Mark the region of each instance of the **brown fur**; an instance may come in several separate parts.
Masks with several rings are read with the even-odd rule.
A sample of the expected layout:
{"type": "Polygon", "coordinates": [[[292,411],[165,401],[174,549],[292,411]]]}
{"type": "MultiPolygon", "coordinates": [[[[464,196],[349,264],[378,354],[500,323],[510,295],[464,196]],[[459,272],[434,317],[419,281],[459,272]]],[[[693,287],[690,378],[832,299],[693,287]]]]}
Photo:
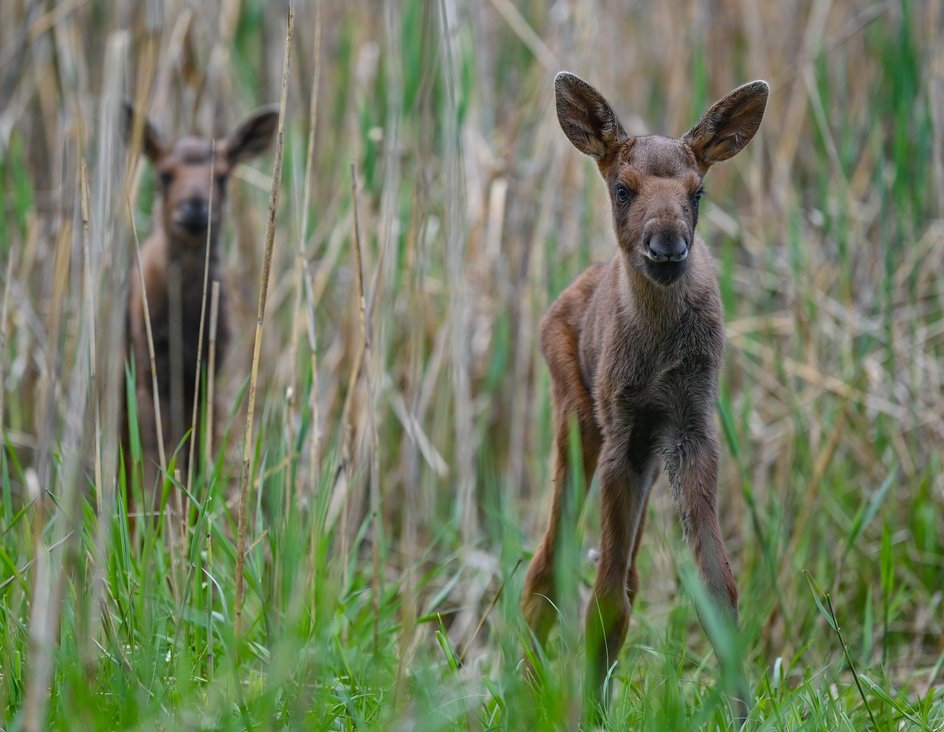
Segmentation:
{"type": "MultiPolygon", "coordinates": [[[[156,228],[141,247],[141,263],[154,346],[163,439],[168,461],[191,426],[193,398],[197,387],[196,371],[207,239],[210,222],[208,283],[221,278],[219,259],[219,235],[225,201],[226,181],[231,169],[241,161],[263,152],[273,140],[277,122],[277,110],[267,107],[251,115],[228,136],[217,142],[215,156],[211,156],[211,140],[192,136],[164,143],[149,120],[141,121],[141,148],[156,170],[161,192],[161,206],[156,228]],[[174,309],[174,301],[179,302],[179,315],[174,309]]],[[[156,509],[161,492],[158,438],[141,281],[135,264],[130,277],[126,342],[127,358],[135,363],[137,408],[143,455],[143,484],[148,510],[156,509]]],[[[217,373],[226,354],[230,333],[226,290],[221,286],[215,365],[217,373]]],[[[208,358],[208,321],[209,305],[208,301],[200,366],[205,376],[208,358]]],[[[176,466],[186,476],[190,445],[185,443],[177,454],[176,466]]],[[[123,446],[125,463],[130,463],[128,413],[125,409],[123,446]]],[[[135,134],[135,112],[126,105],[126,138],[135,134]]],[[[202,446],[198,437],[195,454],[199,456],[202,446]]],[[[198,413],[198,432],[202,416],[198,413]]]]}
{"type": "MultiPolygon", "coordinates": [[[[718,603],[737,621],[737,590],[722,541],[716,511],[719,447],[714,418],[724,339],[722,306],[711,256],[695,229],[702,180],[710,165],[738,153],[757,131],[765,108],[768,90],[764,81],[744,85],[712,106],[699,123],[680,140],[656,136],[629,138],[607,102],[591,85],[563,71],[556,79],[557,111],[563,131],[579,150],[595,158],[609,190],[619,250],[608,263],[588,269],[558,297],[540,323],[540,339],[552,380],[555,430],[554,491],[549,525],[530,565],[522,598],[522,612],[538,643],[544,643],[554,622],[556,599],[554,560],[570,467],[568,460],[569,424],[578,426],[586,483],[597,473],[601,492],[601,546],[596,581],[586,615],[587,670],[586,693],[595,710],[604,703],[606,674],[625,640],[631,608],[640,584],[635,565],[649,492],[661,466],[667,471],[683,528],[705,586],[718,603]]],[[[743,699],[738,701],[739,716],[747,714],[743,699]]]]}

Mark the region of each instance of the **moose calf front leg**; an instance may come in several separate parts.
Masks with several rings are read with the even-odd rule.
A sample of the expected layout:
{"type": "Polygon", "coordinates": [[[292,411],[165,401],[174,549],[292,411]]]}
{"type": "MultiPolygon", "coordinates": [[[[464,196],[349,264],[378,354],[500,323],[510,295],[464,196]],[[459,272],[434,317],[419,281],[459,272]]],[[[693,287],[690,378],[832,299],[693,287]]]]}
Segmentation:
{"type": "MultiPolygon", "coordinates": [[[[682,435],[667,460],[667,467],[685,538],[690,546],[702,581],[719,610],[728,613],[734,628],[738,623],[738,593],[721,535],[716,506],[719,454],[718,440],[712,431],[702,436],[682,435]]],[[[739,673],[739,686],[732,701],[736,716],[742,720],[746,717],[748,692],[743,674],[739,673]]],[[[722,657],[716,638],[708,636],[715,646],[716,655],[721,661],[722,657]]],[[[704,628],[704,619],[699,614],[704,628]]]]}
{"type": "Polygon", "coordinates": [[[631,609],[627,580],[630,576],[630,564],[648,493],[651,471],[640,472],[631,466],[625,456],[625,450],[618,448],[609,450],[605,449],[600,461],[601,517],[601,536],[600,557],[594,589],[587,608],[586,621],[587,668],[585,693],[593,716],[604,704],[608,685],[606,681],[608,669],[617,657],[626,637],[631,609]]]}
{"type": "Polygon", "coordinates": [[[683,437],[679,439],[675,454],[670,457],[667,465],[684,535],[693,552],[697,567],[705,586],[720,608],[729,609],[733,620],[737,622],[737,589],[722,540],[716,506],[719,454],[716,438],[712,435],[704,438],[683,437]]]}

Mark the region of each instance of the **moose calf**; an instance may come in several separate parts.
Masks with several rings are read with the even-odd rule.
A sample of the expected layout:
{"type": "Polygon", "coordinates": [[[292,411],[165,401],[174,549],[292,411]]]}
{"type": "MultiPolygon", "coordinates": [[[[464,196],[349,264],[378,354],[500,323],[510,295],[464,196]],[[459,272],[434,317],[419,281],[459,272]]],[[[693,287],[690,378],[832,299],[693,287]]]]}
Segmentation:
{"type": "MultiPolygon", "coordinates": [[[[221,222],[228,176],[236,164],[264,152],[273,141],[279,117],[275,106],[257,110],[212,148],[211,139],[187,137],[171,141],[163,140],[149,119],[140,120],[141,149],[156,171],[160,193],[160,212],[153,232],[141,247],[140,260],[144,291],[136,264],[131,274],[127,314],[126,357],[134,362],[137,411],[143,457],[143,488],[147,511],[158,508],[163,483],[158,456],[158,428],[169,457],[191,427],[191,410],[198,385],[197,356],[207,250],[209,246],[208,282],[220,279],[219,250],[221,222]],[[146,327],[145,296],[151,328],[156,367],[160,425],[155,407],[146,327]]],[[[216,343],[216,371],[225,355],[229,337],[225,289],[221,288],[216,343]]],[[[123,441],[130,499],[132,468],[131,464],[129,412],[126,408],[123,441]]],[[[130,142],[135,129],[135,110],[127,103],[125,107],[125,137],[130,142]]],[[[208,357],[208,327],[204,327],[200,371],[206,376],[208,357]]],[[[185,474],[188,466],[189,448],[183,447],[175,464],[185,474]]],[[[197,418],[196,455],[200,455],[202,414],[197,418]]]]}
{"type": "MultiPolygon", "coordinates": [[[[764,117],[769,85],[758,80],[739,87],[710,107],[699,122],[679,140],[658,136],[629,137],[604,97],[584,80],[563,71],[555,79],[557,116],[564,132],[576,149],[595,159],[609,193],[618,249],[611,261],[587,269],[555,301],[540,323],[540,342],[552,379],[555,432],[554,488],[549,525],[529,567],[521,602],[523,615],[537,642],[543,644],[554,622],[557,596],[554,561],[571,467],[568,460],[570,425],[578,430],[585,484],[597,473],[601,492],[601,548],[594,589],[586,614],[587,698],[593,713],[605,703],[607,672],[623,644],[640,580],[635,565],[650,489],[664,464],[686,538],[707,591],[737,621],[737,589],[723,545],[716,510],[719,452],[714,415],[724,340],[722,304],[711,257],[702,239],[695,234],[704,176],[712,165],[736,155],[753,137],[764,117]]],[[[746,698],[734,700],[738,717],[746,717],[746,698]]]]}

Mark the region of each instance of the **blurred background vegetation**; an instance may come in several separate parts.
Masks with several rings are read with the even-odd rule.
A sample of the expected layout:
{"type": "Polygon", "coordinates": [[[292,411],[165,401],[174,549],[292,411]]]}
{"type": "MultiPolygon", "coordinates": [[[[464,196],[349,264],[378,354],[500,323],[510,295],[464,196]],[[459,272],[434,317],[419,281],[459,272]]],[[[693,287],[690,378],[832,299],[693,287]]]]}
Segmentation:
{"type": "MultiPolygon", "coordinates": [[[[279,100],[288,4],[261,0],[5,0],[0,11],[0,251],[2,255],[0,523],[0,703],[9,729],[306,727],[331,729],[574,728],[579,715],[580,611],[592,580],[596,525],[594,491],[579,522],[561,634],[551,642],[544,689],[533,693],[514,671],[521,652],[517,599],[528,556],[541,532],[550,491],[549,378],[537,347],[536,324],[551,301],[585,266],[614,252],[607,195],[592,163],[571,148],[555,120],[552,79],[563,68],[591,81],[611,101],[630,133],[683,134],[712,100],[754,77],[769,80],[772,94],[761,131],[744,154],[710,172],[700,229],[717,261],[729,331],[719,417],[725,438],[720,513],[741,593],[744,653],[758,704],[748,725],[757,729],[942,729],[944,674],[944,4],[938,0],[666,0],[656,3],[603,0],[309,0],[297,2],[285,124],[285,160],[256,415],[244,635],[233,635],[235,505],[272,159],[240,168],[230,189],[223,260],[237,328],[220,384],[232,428],[220,461],[204,470],[194,513],[129,536],[115,484],[124,297],[132,251],[127,202],[143,239],[154,223],[154,171],[126,159],[113,100],[130,95],[166,135],[224,133],[252,108],[279,100]],[[355,264],[354,203],[359,215],[370,345],[364,349],[355,264]],[[83,234],[81,162],[89,169],[89,233],[83,234]],[[310,196],[305,182],[311,120],[314,124],[310,196]]],[[[642,594],[619,665],[609,725],[616,729],[724,728],[730,716],[717,691],[725,686],[679,574],[687,561],[664,478],[655,489],[640,558],[642,594]]]]}

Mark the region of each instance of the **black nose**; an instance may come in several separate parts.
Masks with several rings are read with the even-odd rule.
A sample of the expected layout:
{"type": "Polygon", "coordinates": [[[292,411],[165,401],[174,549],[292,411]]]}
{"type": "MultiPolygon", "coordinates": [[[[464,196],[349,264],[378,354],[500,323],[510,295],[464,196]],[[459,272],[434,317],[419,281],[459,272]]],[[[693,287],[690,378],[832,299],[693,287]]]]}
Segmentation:
{"type": "Polygon", "coordinates": [[[208,220],[208,202],[202,198],[189,198],[180,202],[177,209],[178,213],[177,219],[180,224],[190,231],[201,231],[206,228],[208,220]]]}
{"type": "Polygon", "coordinates": [[[689,244],[686,238],[673,233],[661,232],[655,232],[647,239],[645,243],[647,257],[655,262],[680,262],[686,259],[688,255],[689,244]]]}

